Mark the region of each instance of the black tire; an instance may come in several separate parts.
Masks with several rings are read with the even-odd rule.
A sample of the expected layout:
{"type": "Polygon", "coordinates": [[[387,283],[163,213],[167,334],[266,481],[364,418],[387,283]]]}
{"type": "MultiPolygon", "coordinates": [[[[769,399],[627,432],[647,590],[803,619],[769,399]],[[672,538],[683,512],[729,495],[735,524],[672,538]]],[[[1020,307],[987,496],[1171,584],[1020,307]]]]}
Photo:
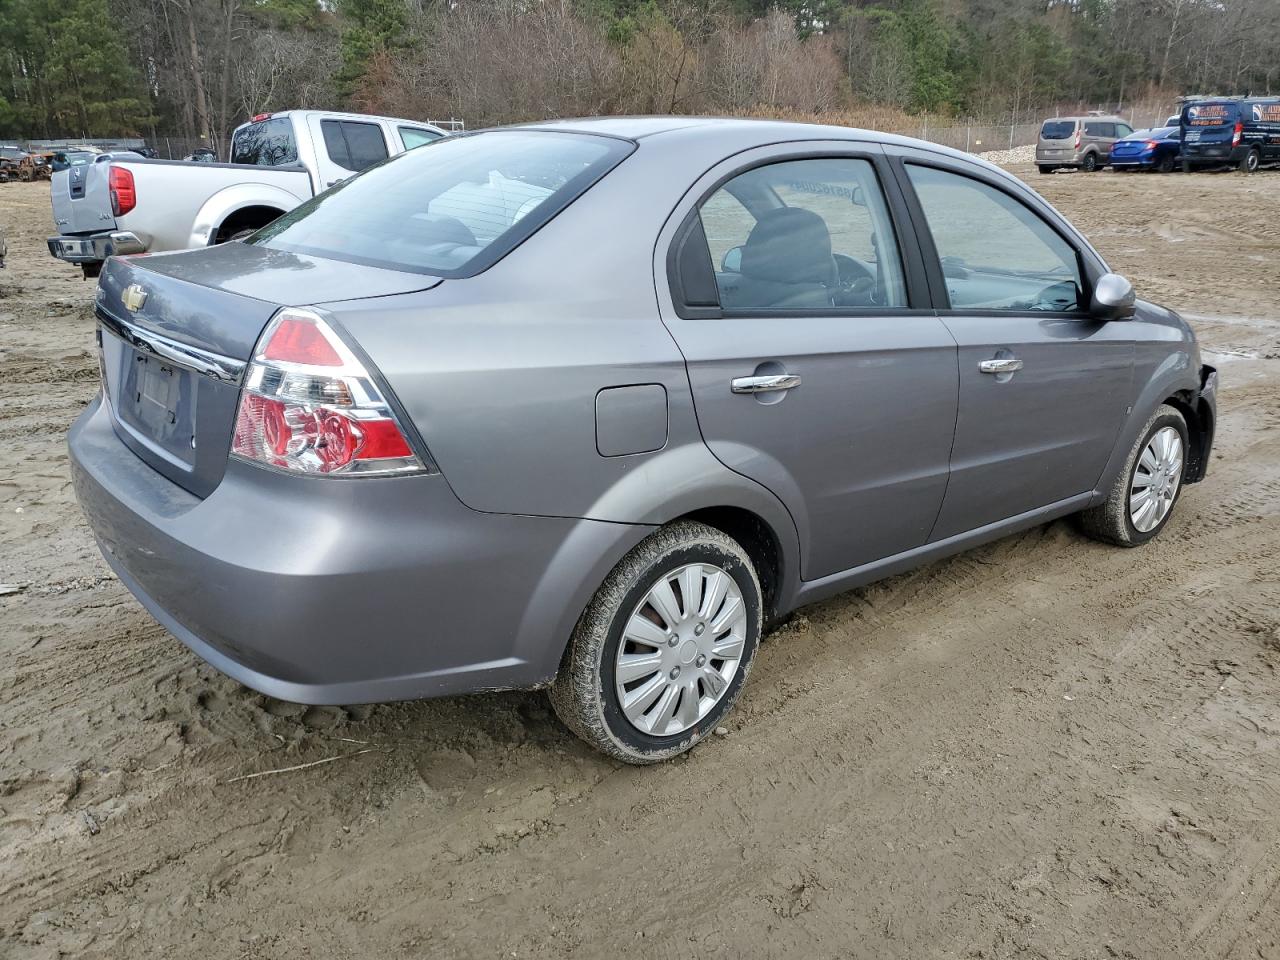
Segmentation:
{"type": "Polygon", "coordinates": [[[1172,154],[1167,154],[1160,159],[1155,168],[1158,173],[1164,174],[1168,174],[1173,172],[1175,168],[1175,159],[1172,154]]]}
{"type": "Polygon", "coordinates": [[[1193,167],[1191,163],[1184,159],[1181,163],[1182,171],[1185,175],[1193,172],[1193,167]]]}
{"type": "Polygon", "coordinates": [[[720,531],[697,522],[680,521],[656,531],[630,551],[606,578],[579,620],[550,693],[552,707],[565,725],[590,745],[615,758],[631,764],[652,764],[684,753],[715,729],[735,703],[750,669],[762,631],[762,597],[759,579],[748,555],[737,542],[720,531]],[[746,608],[746,631],[738,668],[721,696],[708,713],[689,728],[672,736],[654,736],[633,725],[624,713],[615,686],[616,661],[626,623],[661,577],[692,563],[712,564],[733,578],[746,608]]]}
{"type": "Polygon", "coordinates": [[[1056,167],[1049,165],[1039,165],[1038,168],[1040,174],[1045,175],[1052,174],[1056,169],[1056,167]]]}
{"type": "Polygon", "coordinates": [[[1240,160],[1237,165],[1238,172],[1251,174],[1257,171],[1261,163],[1260,151],[1251,148],[1240,160]]]}
{"type": "Polygon", "coordinates": [[[1190,447],[1188,427],[1182,414],[1173,406],[1161,405],[1153,414],[1139,435],[1104,502],[1081,513],[1080,519],[1083,532],[1094,539],[1122,547],[1136,547],[1148,542],[1159,534],[1172,516],[1182,492],[1190,447]],[[1137,530],[1131,517],[1130,498],[1140,457],[1148,442],[1157,432],[1167,426],[1174,427],[1182,438],[1182,469],[1173,500],[1166,515],[1149,531],[1137,530]]]}
{"type": "Polygon", "coordinates": [[[1087,153],[1083,159],[1081,164],[1082,168],[1085,172],[1095,172],[1099,169],[1097,155],[1093,153],[1087,153]]]}

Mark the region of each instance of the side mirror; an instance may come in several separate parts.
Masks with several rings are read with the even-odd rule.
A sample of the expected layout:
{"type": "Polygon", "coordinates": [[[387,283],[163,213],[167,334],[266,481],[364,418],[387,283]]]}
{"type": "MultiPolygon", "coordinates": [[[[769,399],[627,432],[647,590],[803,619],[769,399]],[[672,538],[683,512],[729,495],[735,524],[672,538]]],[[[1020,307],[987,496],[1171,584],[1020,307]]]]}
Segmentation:
{"type": "Polygon", "coordinates": [[[1094,287],[1090,312],[1095,318],[1105,321],[1130,319],[1134,316],[1136,296],[1131,283],[1123,276],[1113,273],[1108,273],[1100,277],[1094,287]]]}
{"type": "Polygon", "coordinates": [[[721,267],[722,272],[729,273],[740,273],[743,250],[743,246],[735,246],[727,251],[722,258],[721,267]]]}

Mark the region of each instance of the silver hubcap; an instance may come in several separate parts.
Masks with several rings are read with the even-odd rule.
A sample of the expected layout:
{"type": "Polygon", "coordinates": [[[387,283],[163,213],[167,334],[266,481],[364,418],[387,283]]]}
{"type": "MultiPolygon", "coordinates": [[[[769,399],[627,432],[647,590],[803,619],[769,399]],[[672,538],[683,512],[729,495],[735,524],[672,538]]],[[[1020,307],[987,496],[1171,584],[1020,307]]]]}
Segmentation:
{"type": "Polygon", "coordinates": [[[747,612],[739,587],[728,573],[712,564],[689,564],[663,576],[636,606],[625,627],[616,662],[616,692],[624,714],[633,727],[653,736],[672,736],[692,728],[720,702],[739,668],[746,640],[747,612]]]}
{"type": "Polygon", "coordinates": [[[1183,444],[1181,436],[1175,428],[1166,426],[1155,433],[1148,441],[1137,463],[1131,485],[1129,507],[1131,521],[1137,530],[1144,533],[1151,531],[1163,521],[1171,509],[1181,481],[1183,462],[1183,444]]]}

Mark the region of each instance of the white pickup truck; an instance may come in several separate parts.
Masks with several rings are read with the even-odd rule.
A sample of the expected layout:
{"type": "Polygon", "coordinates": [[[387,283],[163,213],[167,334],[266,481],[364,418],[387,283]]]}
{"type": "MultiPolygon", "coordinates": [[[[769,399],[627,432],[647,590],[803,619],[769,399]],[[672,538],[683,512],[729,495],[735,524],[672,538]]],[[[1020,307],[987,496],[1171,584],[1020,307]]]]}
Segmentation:
{"type": "Polygon", "coordinates": [[[446,136],[450,131],[431,123],[355,114],[297,110],[257,116],[234,130],[228,163],[201,163],[147,159],[131,154],[101,156],[97,162],[54,173],[51,188],[55,235],[48,239],[50,254],[82,267],[86,277],[96,277],[105,259],[111,255],[174,250],[210,245],[247,236],[306,200],[379,161],[446,136]]]}

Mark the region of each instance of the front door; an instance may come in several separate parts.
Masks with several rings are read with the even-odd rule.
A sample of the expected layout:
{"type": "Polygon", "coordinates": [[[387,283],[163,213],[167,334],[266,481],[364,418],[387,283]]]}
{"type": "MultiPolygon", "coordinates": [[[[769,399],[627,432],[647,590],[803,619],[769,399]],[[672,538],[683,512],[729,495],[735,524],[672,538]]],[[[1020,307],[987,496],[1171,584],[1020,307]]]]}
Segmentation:
{"type": "Polygon", "coordinates": [[[909,160],[904,169],[922,210],[936,254],[936,272],[945,286],[950,308],[939,312],[959,346],[959,411],[946,498],[931,539],[938,540],[1094,491],[1126,415],[1135,346],[1129,322],[1099,322],[1087,313],[1088,286],[1080,255],[1072,243],[1022,200],[977,172],[909,160]]]}
{"type": "Polygon", "coordinates": [[[943,500],[956,413],[956,343],[929,306],[918,252],[905,229],[905,209],[881,150],[831,144],[829,154],[796,156],[796,147],[755,150],[711,171],[692,193],[704,199],[686,219],[676,242],[682,261],[705,265],[704,282],[673,282],[675,315],[663,317],[686,358],[699,425],[708,448],[728,467],[763,484],[784,502],[796,523],[801,545],[803,579],[812,580],[923,545],[943,500]]]}

